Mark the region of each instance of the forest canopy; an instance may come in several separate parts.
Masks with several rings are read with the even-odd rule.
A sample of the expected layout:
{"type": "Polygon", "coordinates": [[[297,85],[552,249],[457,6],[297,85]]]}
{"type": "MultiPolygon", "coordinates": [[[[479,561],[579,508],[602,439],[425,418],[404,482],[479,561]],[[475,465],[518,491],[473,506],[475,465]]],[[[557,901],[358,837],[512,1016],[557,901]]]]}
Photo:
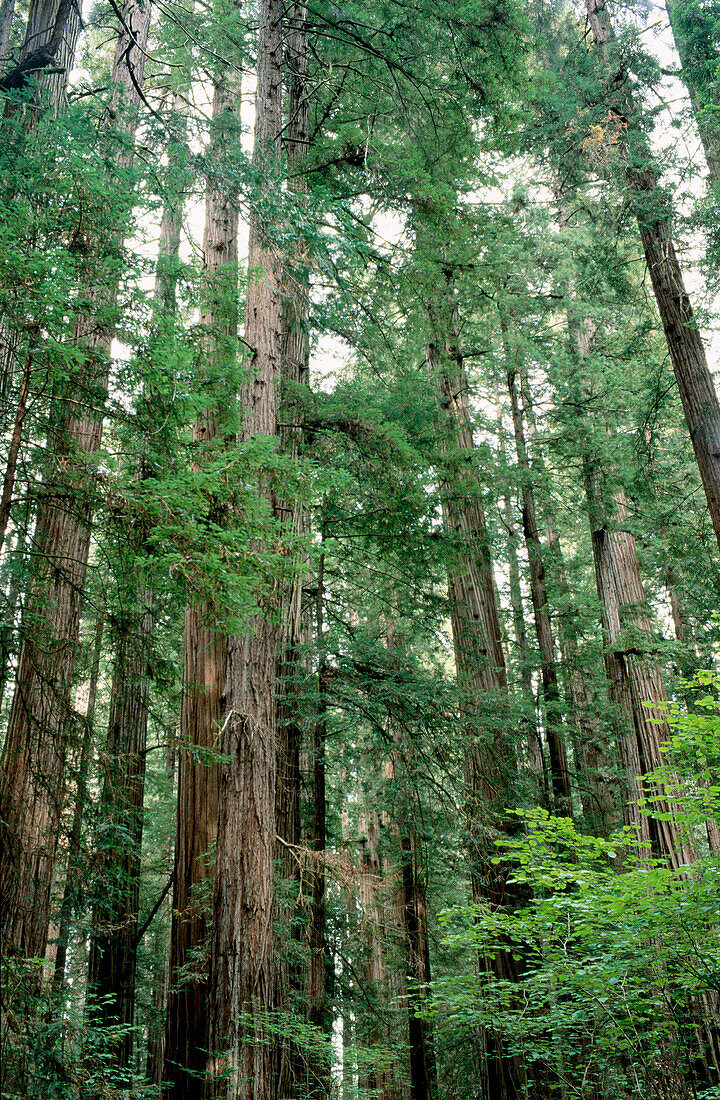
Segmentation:
{"type": "Polygon", "coordinates": [[[0,1094],[4,1100],[716,1100],[720,1092],[720,418],[716,377],[720,243],[720,0],[666,0],[665,7],[617,0],[374,0],[337,4],[314,0],[0,0],[0,931],[2,994],[0,1094]]]}

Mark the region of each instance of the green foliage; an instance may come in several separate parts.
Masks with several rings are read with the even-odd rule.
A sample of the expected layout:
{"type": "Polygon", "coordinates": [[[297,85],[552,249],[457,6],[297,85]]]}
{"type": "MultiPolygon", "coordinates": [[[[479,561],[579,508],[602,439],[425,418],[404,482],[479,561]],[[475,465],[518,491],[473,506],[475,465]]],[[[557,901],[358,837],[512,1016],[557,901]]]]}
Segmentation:
{"type": "MultiPolygon", "coordinates": [[[[691,874],[672,871],[635,848],[632,835],[626,832],[607,840],[579,833],[568,818],[554,818],[541,809],[517,812],[525,828],[513,839],[499,841],[500,859],[512,861],[512,880],[527,891],[529,902],[511,912],[464,907],[445,911],[446,943],[467,960],[463,977],[436,982],[434,1012],[449,1016],[464,1032],[481,1025],[496,1033],[509,1051],[523,1051],[537,1077],[550,1082],[553,1094],[583,1097],[591,1087],[600,1096],[662,1096],[679,1058],[685,1078],[692,1081],[704,1056],[703,1003],[717,994],[720,953],[715,917],[720,865],[717,855],[704,860],[691,874]],[[518,982],[504,982],[477,968],[476,960],[510,948],[521,966],[518,982]]],[[[718,749],[716,720],[700,721],[704,736],[718,749]]]]}
{"type": "MultiPolygon", "coordinates": [[[[117,1069],[115,1049],[129,1029],[123,1025],[94,1027],[82,1011],[67,1010],[59,1016],[50,996],[38,981],[42,972],[43,960],[6,958],[3,967],[3,1012],[2,1039],[3,1059],[2,1100],[108,1100],[119,1100],[127,1095],[130,1073],[117,1069]]],[[[132,1091],[137,1100],[149,1093],[141,1086],[132,1091]]]]}

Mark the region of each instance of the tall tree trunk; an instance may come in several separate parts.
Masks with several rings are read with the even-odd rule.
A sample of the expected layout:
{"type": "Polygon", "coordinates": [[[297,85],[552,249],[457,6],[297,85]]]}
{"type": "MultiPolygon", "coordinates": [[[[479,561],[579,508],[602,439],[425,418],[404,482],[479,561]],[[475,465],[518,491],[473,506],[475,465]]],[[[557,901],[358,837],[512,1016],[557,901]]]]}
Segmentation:
{"type": "MultiPolygon", "coordinates": [[[[326,954],[326,882],[325,869],[322,862],[326,848],[326,759],[328,672],[324,620],[324,553],[320,553],[318,567],[315,617],[318,654],[318,708],[313,731],[313,795],[312,846],[318,858],[312,872],[309,941],[310,954],[308,980],[308,1022],[324,1034],[328,1033],[325,962],[326,954]]],[[[331,1065],[323,1052],[311,1054],[309,1060],[309,1094],[316,1100],[322,1100],[331,1094],[331,1065]]]]}
{"type": "Polygon", "coordinates": [[[166,937],[161,926],[156,932],[155,961],[152,985],[152,1006],[148,1029],[147,1055],[145,1073],[149,1083],[159,1087],[163,1080],[163,1073],[165,1058],[166,1021],[170,979],[169,957],[167,949],[166,937]]]}
{"type": "Polygon", "coordinates": [[[521,480],[522,512],[523,529],[528,553],[531,592],[535,625],[541,661],[541,673],[546,712],[546,725],[549,754],[551,782],[556,812],[572,815],[572,797],[568,764],[560,711],[560,700],[553,634],[549,611],[543,552],[538,529],[531,467],[527,450],[522,409],[518,395],[517,380],[516,354],[511,345],[507,322],[501,312],[500,319],[507,366],[507,387],[510,400],[518,464],[521,480]]]}
{"type": "Polygon", "coordinates": [[[101,607],[97,612],[96,627],[83,736],[78,764],[78,774],[73,817],[68,844],[68,862],[65,883],[60,911],[60,926],[56,950],[53,980],[53,998],[58,1003],[62,994],[65,978],[65,973],[70,934],[71,921],[79,902],[82,880],[81,842],[83,821],[88,802],[87,779],[95,716],[105,614],[105,608],[101,607]]]}
{"type": "MultiPolygon", "coordinates": [[[[389,716],[390,732],[396,745],[387,772],[393,788],[389,814],[391,829],[398,844],[400,863],[400,880],[398,919],[403,966],[401,998],[407,1005],[407,1029],[409,1042],[410,1100],[433,1100],[437,1093],[437,1074],[435,1058],[434,1031],[431,1015],[427,1011],[431,976],[426,904],[426,893],[421,844],[417,828],[420,812],[414,744],[404,741],[390,711],[389,716]]],[[[397,661],[398,643],[392,618],[388,616],[386,620],[386,641],[391,667],[397,661]]]]}
{"type": "MultiPolygon", "coordinates": [[[[190,603],[185,614],[183,687],[178,768],[178,796],[167,1025],[163,1079],[168,1082],[167,1095],[175,1100],[196,1100],[200,1086],[199,1077],[205,1067],[209,1028],[208,991],[209,939],[212,925],[210,891],[213,875],[212,854],[218,827],[218,772],[217,757],[227,654],[227,637],[212,624],[214,610],[208,600],[190,603]]],[[[203,280],[200,321],[204,332],[199,386],[211,394],[210,404],[193,424],[194,470],[199,470],[216,449],[224,446],[231,424],[232,397],[226,380],[236,372],[238,293],[237,246],[238,196],[220,174],[207,185],[203,250],[203,280]]],[[[217,156],[238,133],[240,106],[240,80],[228,70],[216,80],[213,102],[212,144],[217,156]]],[[[223,522],[221,512],[216,508],[215,522],[223,522]]]]}
{"type": "MultiPolygon", "coordinates": [[[[131,606],[120,609],[114,624],[115,651],[103,788],[98,825],[96,829],[97,896],[90,947],[88,982],[89,1004],[93,1016],[101,1026],[125,1025],[127,1029],[116,1046],[117,1067],[122,1070],[130,1067],[133,1046],[142,833],[149,694],[149,666],[153,627],[151,595],[142,584],[129,598],[131,606]],[[132,606],[137,597],[138,607],[132,606]]],[[[136,558],[126,563],[128,578],[132,579],[136,558]]]]}
{"type": "Polygon", "coordinates": [[[572,733],[576,767],[576,782],[583,810],[583,824],[592,835],[607,837],[622,824],[619,795],[610,764],[610,755],[604,730],[596,712],[591,692],[588,687],[589,670],[582,666],[578,640],[578,631],[571,608],[570,588],[557,532],[554,528],[548,532],[549,559],[553,560],[560,599],[567,609],[558,616],[558,633],[572,733]]]}
{"type": "MultiPolygon", "coordinates": [[[[229,1100],[270,1100],[273,1094],[273,1056],[265,1024],[273,999],[273,940],[276,750],[276,674],[280,637],[276,614],[278,602],[277,581],[268,581],[250,633],[229,639],[226,688],[226,710],[221,734],[220,805],[215,870],[214,915],[209,998],[211,1016],[208,1095],[229,1100]]],[[[281,367],[281,264],[268,230],[256,213],[251,222],[245,340],[253,352],[249,382],[243,395],[242,439],[277,434],[278,386],[281,367]]],[[[254,162],[263,170],[267,188],[278,174],[282,120],[282,0],[261,0],[259,25],[254,162]]],[[[275,503],[270,483],[261,475],[258,496],[272,516],[275,503]]]]}
{"type": "MultiPolygon", "coordinates": [[[[116,298],[118,274],[114,257],[106,271],[100,257],[93,286],[85,291],[98,310],[77,320],[76,343],[86,359],[67,384],[68,401],[58,408],[59,426],[40,491],[32,560],[33,577],[25,615],[16,686],[4,749],[0,785],[0,818],[2,822],[2,854],[0,858],[0,912],[5,946],[32,958],[44,955],[58,827],[64,792],[65,738],[64,727],[69,714],[69,694],[74,668],[90,540],[92,460],[100,445],[108,377],[108,355],[114,329],[107,319],[116,298]],[[75,400],[78,391],[84,401],[75,400]]],[[[115,88],[111,113],[127,139],[133,137],[143,69],[150,9],[127,0],[123,18],[133,37],[124,28],[119,35],[113,72],[115,88]],[[125,103],[119,114],[121,94],[125,103]]],[[[113,156],[118,169],[127,169],[134,158],[130,142],[113,156]]],[[[122,236],[122,228],[114,226],[109,235],[115,248],[122,236]]]]}
{"type": "MultiPolygon", "coordinates": [[[[505,870],[496,861],[496,840],[506,829],[505,807],[513,805],[517,776],[515,751],[507,726],[506,674],[493,573],[479,480],[472,463],[474,449],[463,358],[458,344],[456,311],[448,285],[446,299],[428,304],[434,339],[427,346],[428,375],[437,389],[442,416],[439,428],[441,461],[439,469],[444,530],[454,552],[447,569],[453,642],[460,695],[460,707],[467,734],[469,852],[473,900],[499,907],[509,901],[505,870]]],[[[523,1095],[527,1080],[522,1059],[504,1056],[502,1034],[485,1026],[481,1032],[483,1075],[480,1092],[484,1100],[510,1100],[523,1095]]],[[[518,974],[510,952],[498,951],[480,964],[503,979],[515,980],[518,974]]]]}
{"type": "MultiPolygon", "coordinates": [[[[520,686],[524,711],[522,721],[526,728],[527,761],[529,770],[536,784],[538,802],[549,808],[548,785],[542,744],[537,723],[531,668],[519,567],[516,522],[509,488],[506,484],[503,496],[503,522],[507,536],[508,573],[510,601],[512,613],[514,639],[517,649],[520,668],[520,686]]],[[[497,413],[498,452],[502,469],[507,470],[507,462],[502,411],[502,406],[496,393],[497,413]]]]}
{"type": "MultiPolygon", "coordinates": [[[[116,656],[111,694],[106,776],[102,801],[104,816],[97,835],[102,888],[96,893],[101,900],[95,907],[89,961],[89,991],[99,1008],[94,1010],[101,1023],[117,1020],[129,1028],[118,1047],[118,1066],[124,1069],[131,1064],[134,1020],[140,889],[140,865],[143,817],[145,760],[149,699],[149,682],[154,624],[154,593],[143,582],[143,564],[152,554],[146,520],[140,518],[116,533],[121,606],[115,624],[116,656]]],[[[177,193],[165,199],[161,224],[154,293],[154,321],[160,325],[173,323],[176,309],[176,276],[183,202],[177,193]]],[[[168,418],[151,379],[147,382],[145,397],[149,419],[146,442],[149,451],[168,418]]],[[[145,457],[139,461],[136,476],[140,482],[150,474],[145,457]]],[[[166,983],[167,967],[163,965],[160,992],[166,983]]],[[[168,159],[177,159],[177,148],[171,145],[168,159]]]]}
{"type": "MultiPolygon", "coordinates": [[[[690,680],[698,669],[697,650],[691,645],[686,623],[684,610],[677,587],[677,579],[672,563],[665,569],[665,584],[669,599],[671,615],[676,640],[681,644],[684,654],[679,663],[679,671],[684,680],[690,680]]],[[[720,853],[720,825],[712,818],[708,818],[705,823],[706,836],[711,853],[720,853]]],[[[695,703],[696,691],[689,684],[685,691],[685,704],[689,712],[696,711],[695,703]]],[[[699,781],[701,785],[707,786],[708,782],[707,777],[699,781]]]]}
{"type": "Polygon", "coordinates": [[[0,616],[0,705],[2,704],[11,674],[12,657],[15,650],[16,623],[22,612],[21,587],[29,538],[27,532],[29,518],[26,511],[25,522],[18,530],[12,550],[6,550],[5,557],[9,574],[7,594],[3,594],[2,610],[0,616]]]}
{"type": "Polygon", "coordinates": [[[25,356],[25,360],[17,402],[17,406],[3,482],[2,495],[0,499],[0,552],[2,552],[11,511],[18,459],[21,443],[23,426],[26,413],[32,371],[34,343],[37,334],[33,333],[25,356]]]}
{"type": "MultiPolygon", "coordinates": [[[[605,665],[610,687],[610,697],[625,717],[625,723],[619,733],[619,756],[631,787],[630,797],[624,800],[626,820],[635,830],[639,840],[652,845],[655,854],[665,857],[673,868],[691,864],[697,859],[690,840],[678,824],[675,806],[661,786],[643,780],[644,775],[665,765],[659,746],[671,737],[665,709],[667,701],[660,669],[652,654],[652,627],[641,577],[635,540],[628,528],[629,513],[623,489],[615,489],[611,496],[605,488],[602,461],[592,450],[587,434],[580,424],[583,470],[591,532],[597,589],[602,611],[602,626],[605,638],[605,665]],[[650,818],[638,810],[637,800],[652,799],[650,807],[667,820],[650,818]]],[[[582,398],[582,361],[589,355],[595,327],[588,319],[578,333],[570,325],[578,369],[578,398],[582,398]]]]}
{"type": "Polygon", "coordinates": [[[373,1048],[393,1049],[394,1043],[390,989],[390,979],[386,954],[388,935],[385,917],[388,907],[383,895],[385,886],[383,861],[380,849],[380,815],[376,808],[366,804],[361,811],[358,822],[361,927],[364,953],[363,983],[369,1011],[363,1014],[364,1027],[361,1042],[367,1049],[359,1080],[360,1094],[370,1094],[381,1100],[402,1100],[402,1090],[396,1074],[383,1058],[379,1066],[373,1059],[373,1048]]]}
{"type": "MultiPolygon", "coordinates": [[[[310,588],[309,565],[304,547],[293,553],[293,578],[283,593],[282,628],[278,682],[276,828],[279,840],[276,855],[287,888],[278,895],[279,947],[275,961],[275,1008],[285,1012],[304,1000],[306,975],[298,964],[290,965],[284,945],[301,934],[295,911],[295,899],[300,892],[299,863],[294,846],[300,841],[300,801],[301,785],[300,754],[302,734],[301,697],[311,631],[309,607],[303,605],[303,588],[310,588]]],[[[280,435],[283,452],[290,458],[296,457],[302,444],[301,431],[294,423],[296,405],[294,387],[308,384],[309,372],[308,316],[309,310],[309,278],[306,242],[301,234],[286,260],[283,275],[284,292],[282,300],[282,401],[280,435]]],[[[309,139],[307,14],[304,3],[293,3],[289,9],[285,47],[287,91],[287,122],[284,135],[289,186],[300,211],[306,207],[306,184],[302,169],[309,139]]],[[[285,1038],[278,1042],[277,1095],[287,1097],[302,1092],[313,1055],[285,1038]]],[[[305,501],[276,501],[276,514],[283,516],[292,537],[300,542],[308,533],[308,517],[305,501]]]]}
{"type": "Polygon", "coordinates": [[[633,96],[628,76],[621,59],[613,56],[614,35],[606,0],[586,0],[586,9],[593,40],[606,72],[603,79],[608,90],[610,114],[618,120],[619,130],[628,130],[639,147],[631,152],[626,137],[621,140],[621,152],[626,162],[625,176],[630,203],[637,221],[644,252],[680,395],[716,538],[720,547],[720,406],[702,340],[685,286],[672,235],[672,209],[669,197],[659,186],[658,173],[640,131],[640,109],[633,96]]]}
{"type": "Polygon", "coordinates": [[[437,1074],[435,1058],[433,1028],[430,1015],[425,1012],[418,1014],[417,1009],[427,1008],[427,995],[431,979],[425,886],[421,870],[421,849],[416,831],[406,830],[401,837],[403,900],[402,913],[407,975],[410,980],[410,989],[408,997],[408,1025],[410,1045],[410,1075],[412,1100],[432,1100],[437,1094],[437,1074]]]}

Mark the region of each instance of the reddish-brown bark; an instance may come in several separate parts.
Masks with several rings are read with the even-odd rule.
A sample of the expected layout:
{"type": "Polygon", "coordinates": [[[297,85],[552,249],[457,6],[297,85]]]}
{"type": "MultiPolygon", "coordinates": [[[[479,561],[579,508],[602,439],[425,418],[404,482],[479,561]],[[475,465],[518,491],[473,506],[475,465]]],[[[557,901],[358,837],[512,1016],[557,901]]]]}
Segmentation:
{"type": "MultiPolygon", "coordinates": [[[[274,1090],[272,1044],[264,1023],[273,1006],[273,944],[276,748],[276,673],[280,639],[278,584],[270,578],[260,596],[260,609],[247,633],[229,639],[224,717],[221,735],[222,764],[220,770],[218,831],[215,868],[213,936],[209,987],[210,1025],[207,1095],[232,1100],[270,1100],[274,1090]]],[[[277,435],[278,389],[281,370],[281,261],[267,226],[256,213],[250,227],[245,339],[252,352],[248,381],[243,393],[241,438],[277,435]]],[[[258,66],[254,160],[271,177],[277,173],[282,125],[282,3],[278,0],[263,0],[259,12],[258,66]]],[[[270,516],[276,507],[272,489],[261,474],[259,494],[270,516]]]]}
{"type": "Polygon", "coordinates": [[[587,16],[594,43],[607,72],[605,82],[609,90],[610,112],[617,121],[619,134],[625,134],[617,144],[624,163],[628,195],[636,220],[696,460],[703,484],[716,538],[720,546],[720,404],[707,360],[705,348],[685,285],[672,234],[672,204],[661,188],[651,152],[644,144],[638,123],[639,113],[628,74],[620,60],[613,56],[614,33],[606,0],[586,0],[587,16]],[[631,131],[633,141],[640,146],[631,154],[626,131],[631,131]]]}
{"type": "MultiPolygon", "coordinates": [[[[212,851],[218,831],[218,753],[228,638],[212,624],[214,610],[209,601],[198,601],[188,605],[185,616],[183,690],[178,761],[178,797],[167,1026],[163,1079],[169,1083],[167,1094],[175,1100],[194,1100],[198,1094],[198,1074],[204,1072],[208,1040],[208,989],[207,985],[213,868],[212,851]]],[[[203,248],[203,282],[200,321],[204,334],[198,388],[205,387],[211,398],[209,406],[193,424],[196,470],[215,449],[223,446],[233,401],[224,379],[223,363],[231,376],[236,355],[237,301],[237,198],[233,190],[211,179],[207,186],[203,248]]],[[[227,72],[216,81],[213,102],[214,146],[220,151],[236,128],[240,104],[239,78],[227,72]]]]}
{"type": "MultiPolygon", "coordinates": [[[[64,792],[65,734],[69,717],[69,693],[74,669],[90,541],[92,459],[100,447],[108,372],[108,355],[114,330],[107,319],[117,292],[117,268],[113,262],[105,271],[100,257],[92,285],[86,286],[85,295],[96,307],[76,322],[75,345],[82,354],[82,368],[67,381],[64,401],[57,401],[55,425],[45,477],[39,492],[38,511],[32,555],[33,576],[25,614],[16,685],[3,755],[0,783],[0,818],[3,822],[0,864],[0,907],[4,945],[29,957],[41,956],[45,950],[55,855],[64,792]]],[[[129,0],[124,9],[125,24],[132,29],[134,42],[129,41],[125,30],[120,31],[113,74],[116,89],[111,109],[116,127],[129,138],[133,137],[145,54],[143,46],[149,26],[149,9],[129,0]],[[118,112],[122,96],[124,111],[118,112]]],[[[128,142],[113,156],[117,168],[129,168],[134,155],[128,142]]],[[[116,227],[114,245],[123,231],[116,227]]]]}
{"type": "Polygon", "coordinates": [[[568,763],[560,712],[560,700],[553,634],[549,611],[543,550],[538,529],[532,474],[526,443],[523,413],[517,387],[517,368],[506,319],[501,315],[501,326],[507,363],[507,385],[510,401],[518,464],[521,480],[522,518],[524,535],[528,554],[531,594],[536,632],[541,661],[541,673],[546,712],[546,729],[549,755],[551,783],[556,811],[563,814],[572,814],[572,796],[568,763]]]}

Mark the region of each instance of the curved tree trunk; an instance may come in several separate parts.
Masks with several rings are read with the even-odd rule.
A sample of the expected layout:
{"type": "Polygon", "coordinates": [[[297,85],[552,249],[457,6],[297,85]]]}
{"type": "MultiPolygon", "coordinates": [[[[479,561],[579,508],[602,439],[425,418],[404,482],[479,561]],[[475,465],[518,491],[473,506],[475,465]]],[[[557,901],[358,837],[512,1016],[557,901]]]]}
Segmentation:
{"type": "Polygon", "coordinates": [[[626,162],[625,176],[630,203],[637,221],[646,261],[677,382],[685,417],[717,541],[720,547],[720,406],[701,337],[685,285],[672,234],[672,209],[669,197],[659,186],[658,173],[649,150],[644,147],[638,124],[639,110],[621,60],[613,57],[614,35],[606,0],[586,0],[587,15],[594,43],[601,59],[607,69],[604,80],[609,91],[610,111],[621,128],[631,128],[633,137],[640,143],[640,155],[630,152],[625,138],[620,147],[626,162]],[[616,62],[619,72],[611,71],[616,62]]]}

